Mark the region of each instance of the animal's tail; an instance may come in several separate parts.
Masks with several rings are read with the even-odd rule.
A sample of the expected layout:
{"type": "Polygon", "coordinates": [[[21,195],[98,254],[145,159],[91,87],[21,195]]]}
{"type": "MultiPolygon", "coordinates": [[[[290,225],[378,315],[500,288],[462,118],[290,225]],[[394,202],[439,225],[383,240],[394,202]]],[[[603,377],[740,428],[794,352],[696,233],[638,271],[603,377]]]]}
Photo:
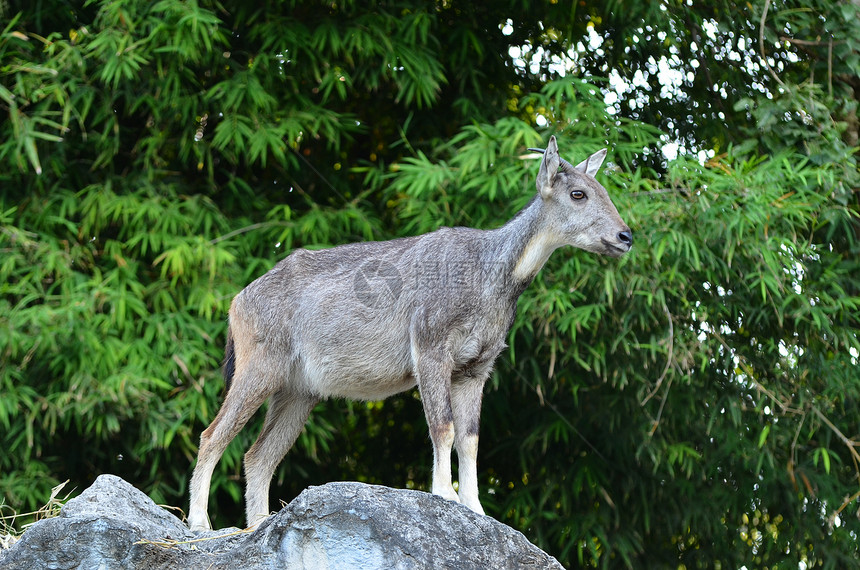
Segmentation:
{"type": "Polygon", "coordinates": [[[229,391],[235,370],[235,361],[234,342],[232,332],[228,324],[227,340],[225,350],[225,356],[222,367],[222,372],[225,383],[225,394],[229,391]]]}

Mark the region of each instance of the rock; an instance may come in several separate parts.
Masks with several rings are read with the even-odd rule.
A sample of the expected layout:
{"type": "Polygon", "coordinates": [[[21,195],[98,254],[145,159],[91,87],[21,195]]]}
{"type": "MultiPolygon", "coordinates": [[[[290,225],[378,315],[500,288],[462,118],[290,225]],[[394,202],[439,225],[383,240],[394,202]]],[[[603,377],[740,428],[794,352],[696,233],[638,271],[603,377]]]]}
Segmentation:
{"type": "Polygon", "coordinates": [[[530,543],[521,533],[489,517],[479,515],[461,505],[427,493],[348,482],[331,483],[306,489],[291,503],[251,532],[234,528],[193,533],[179,519],[121,478],[102,474],[90,488],[65,504],[58,517],[42,520],[30,527],[9,549],[0,551],[0,567],[6,570],[57,569],[143,569],[148,570],[190,568],[223,569],[434,569],[528,569],[563,568],[556,560],[530,543]]]}

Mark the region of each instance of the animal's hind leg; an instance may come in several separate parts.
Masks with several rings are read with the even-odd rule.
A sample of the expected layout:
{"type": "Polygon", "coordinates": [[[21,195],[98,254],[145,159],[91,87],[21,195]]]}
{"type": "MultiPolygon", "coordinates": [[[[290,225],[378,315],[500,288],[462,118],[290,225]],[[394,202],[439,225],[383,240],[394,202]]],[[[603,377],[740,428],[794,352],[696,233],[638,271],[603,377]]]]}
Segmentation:
{"type": "Polygon", "coordinates": [[[211,529],[207,511],[212,473],[227,446],[244,426],[271,393],[271,385],[254,376],[254,370],[246,369],[236,375],[221,407],[212,423],[204,430],[201,436],[197,463],[194,470],[190,486],[191,494],[188,523],[191,530],[211,529]]]}
{"type": "Polygon", "coordinates": [[[282,389],[272,396],[263,427],[257,440],[245,455],[246,493],[246,505],[247,523],[249,527],[257,525],[269,515],[269,490],[272,477],[277,466],[292,446],[304,427],[310,413],[319,400],[309,396],[296,394],[287,389],[282,389]]]}

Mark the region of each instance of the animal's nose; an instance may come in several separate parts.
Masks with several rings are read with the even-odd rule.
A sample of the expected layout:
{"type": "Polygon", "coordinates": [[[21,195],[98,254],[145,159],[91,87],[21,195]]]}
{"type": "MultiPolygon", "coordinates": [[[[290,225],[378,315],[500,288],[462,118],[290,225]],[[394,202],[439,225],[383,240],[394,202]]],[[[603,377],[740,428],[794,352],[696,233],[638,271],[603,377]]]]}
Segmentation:
{"type": "Polygon", "coordinates": [[[632,247],[633,243],[633,239],[632,232],[629,230],[618,232],[617,237],[619,241],[625,244],[629,247],[632,247]]]}

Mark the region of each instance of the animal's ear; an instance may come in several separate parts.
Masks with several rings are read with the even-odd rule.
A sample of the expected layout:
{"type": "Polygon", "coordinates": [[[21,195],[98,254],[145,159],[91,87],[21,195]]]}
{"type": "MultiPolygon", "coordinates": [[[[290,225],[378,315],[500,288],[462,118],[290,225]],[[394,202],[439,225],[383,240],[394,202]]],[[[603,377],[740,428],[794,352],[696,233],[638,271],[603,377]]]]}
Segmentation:
{"type": "Polygon", "coordinates": [[[549,197],[554,180],[558,172],[560,165],[560,161],[557,144],[555,137],[551,136],[546,149],[544,152],[536,182],[537,188],[543,198],[549,197]]]}
{"type": "Polygon", "coordinates": [[[576,170],[583,172],[593,177],[597,174],[607,154],[607,150],[605,148],[593,154],[587,159],[576,166],[576,170]]]}

